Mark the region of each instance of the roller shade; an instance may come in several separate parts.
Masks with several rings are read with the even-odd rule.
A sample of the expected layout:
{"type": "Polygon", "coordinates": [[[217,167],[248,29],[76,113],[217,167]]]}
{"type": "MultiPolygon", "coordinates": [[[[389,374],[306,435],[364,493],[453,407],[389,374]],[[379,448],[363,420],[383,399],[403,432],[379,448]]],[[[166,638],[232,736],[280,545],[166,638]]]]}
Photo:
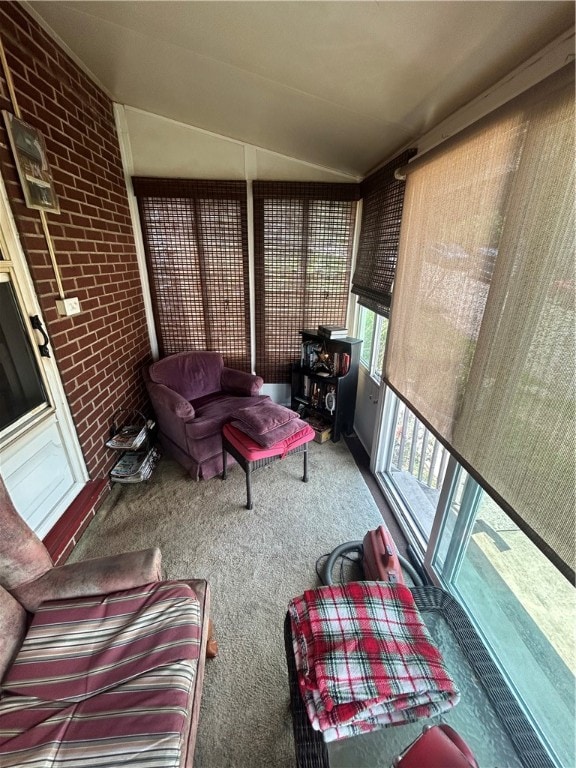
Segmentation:
{"type": "Polygon", "coordinates": [[[575,365],[574,76],[571,64],[408,167],[404,212],[385,367],[385,379],[567,576],[573,578],[575,561],[575,365]]]}

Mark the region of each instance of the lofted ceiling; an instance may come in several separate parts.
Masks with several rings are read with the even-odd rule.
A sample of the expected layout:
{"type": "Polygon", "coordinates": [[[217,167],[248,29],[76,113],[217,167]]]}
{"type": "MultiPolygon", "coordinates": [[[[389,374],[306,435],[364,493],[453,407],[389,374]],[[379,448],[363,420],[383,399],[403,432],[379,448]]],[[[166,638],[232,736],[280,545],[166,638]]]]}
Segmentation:
{"type": "Polygon", "coordinates": [[[360,177],[489,87],[574,24],[574,2],[506,0],[411,1],[339,0],[262,1],[138,0],[121,1],[33,2],[24,3],[57,36],[116,102],[327,168],[360,177]]]}

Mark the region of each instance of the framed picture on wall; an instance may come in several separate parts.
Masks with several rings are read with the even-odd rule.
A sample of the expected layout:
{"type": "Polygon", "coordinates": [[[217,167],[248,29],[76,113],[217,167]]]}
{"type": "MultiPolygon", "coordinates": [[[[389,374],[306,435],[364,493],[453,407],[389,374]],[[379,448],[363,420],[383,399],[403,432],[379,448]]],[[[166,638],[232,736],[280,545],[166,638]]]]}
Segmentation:
{"type": "Polygon", "coordinates": [[[27,207],[46,211],[59,213],[59,206],[47,157],[44,140],[39,131],[32,126],[3,109],[3,114],[11,146],[14,156],[27,207]]]}

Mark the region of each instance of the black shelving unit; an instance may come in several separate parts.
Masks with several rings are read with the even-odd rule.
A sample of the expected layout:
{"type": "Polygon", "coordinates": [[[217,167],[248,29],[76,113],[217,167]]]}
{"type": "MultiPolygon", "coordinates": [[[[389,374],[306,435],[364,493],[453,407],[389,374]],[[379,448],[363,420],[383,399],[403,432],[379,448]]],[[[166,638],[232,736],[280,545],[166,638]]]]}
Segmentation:
{"type": "Polygon", "coordinates": [[[350,434],[353,429],[359,365],[362,340],[350,337],[338,338],[329,338],[311,330],[301,330],[300,334],[302,338],[302,350],[300,363],[294,365],[292,372],[291,408],[300,412],[303,418],[324,423],[331,428],[331,440],[336,443],[343,434],[350,434]]]}

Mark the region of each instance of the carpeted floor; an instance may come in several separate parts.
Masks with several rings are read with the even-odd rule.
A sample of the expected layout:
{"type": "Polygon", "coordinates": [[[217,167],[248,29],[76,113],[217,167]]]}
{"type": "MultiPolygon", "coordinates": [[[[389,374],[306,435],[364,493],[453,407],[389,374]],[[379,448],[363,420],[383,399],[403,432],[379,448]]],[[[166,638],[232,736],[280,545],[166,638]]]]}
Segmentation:
{"type": "Polygon", "coordinates": [[[309,483],[302,483],[302,456],[295,456],[258,471],[253,475],[254,510],[245,510],[245,475],[238,466],[231,471],[226,482],[218,478],[195,484],[176,463],[163,459],[148,484],[116,486],[85,533],[70,561],[156,545],[161,548],[167,578],[205,577],[211,584],[212,612],[220,648],[219,656],[207,664],[195,761],[196,768],[293,768],[295,761],[288,701],[288,689],[282,630],[288,599],[319,583],[315,572],[316,560],[342,542],[361,539],[367,531],[382,524],[382,516],[345,442],[310,443],[309,483]]]}

